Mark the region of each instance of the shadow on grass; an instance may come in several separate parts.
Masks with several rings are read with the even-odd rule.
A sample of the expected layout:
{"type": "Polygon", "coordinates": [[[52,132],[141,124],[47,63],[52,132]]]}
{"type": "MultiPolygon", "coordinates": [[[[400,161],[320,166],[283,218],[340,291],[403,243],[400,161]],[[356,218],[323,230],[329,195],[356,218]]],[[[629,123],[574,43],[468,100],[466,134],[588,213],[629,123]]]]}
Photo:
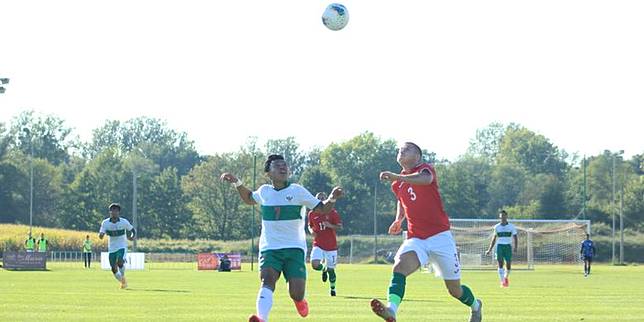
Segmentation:
{"type": "Polygon", "coordinates": [[[128,291],[141,292],[156,292],[175,293],[192,293],[191,291],[183,290],[162,289],[142,289],[130,288],[125,289],[128,291]]]}
{"type": "MultiPolygon", "coordinates": [[[[339,296],[337,297],[342,298],[356,300],[369,300],[369,301],[373,299],[373,297],[369,297],[351,296],[339,296]]],[[[404,302],[426,302],[424,303],[438,302],[436,301],[425,299],[410,299],[406,298],[405,297],[404,302]]],[[[386,303],[386,300],[382,299],[380,300],[384,300],[386,303]]]]}

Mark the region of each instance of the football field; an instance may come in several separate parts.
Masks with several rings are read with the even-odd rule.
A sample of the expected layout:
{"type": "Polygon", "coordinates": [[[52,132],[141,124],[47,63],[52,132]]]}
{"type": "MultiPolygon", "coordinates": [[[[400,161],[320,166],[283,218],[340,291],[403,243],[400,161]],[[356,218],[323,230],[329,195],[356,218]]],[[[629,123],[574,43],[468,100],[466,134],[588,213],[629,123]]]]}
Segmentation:
{"type": "MultiPolygon", "coordinates": [[[[88,270],[68,264],[49,264],[47,272],[20,272],[0,270],[0,321],[220,321],[224,322],[247,321],[247,316],[255,311],[255,300],[259,284],[257,274],[244,265],[244,271],[231,273],[203,272],[187,269],[155,269],[143,271],[128,271],[129,290],[120,290],[111,273],[95,268],[88,270]]],[[[615,267],[604,265],[594,265],[591,277],[585,279],[580,266],[537,266],[536,271],[513,271],[509,289],[499,288],[497,271],[464,271],[463,280],[484,303],[484,321],[644,321],[644,266],[615,267]]],[[[307,297],[310,307],[310,315],[305,319],[299,318],[288,295],[284,281],[280,280],[275,293],[271,321],[380,321],[370,312],[369,301],[374,296],[384,300],[390,277],[390,265],[339,265],[338,270],[338,296],[333,298],[328,295],[328,285],[322,283],[319,272],[309,271],[307,297]]],[[[468,309],[447,294],[442,281],[427,273],[416,273],[407,279],[406,295],[398,314],[398,321],[468,321],[468,309]]]]}

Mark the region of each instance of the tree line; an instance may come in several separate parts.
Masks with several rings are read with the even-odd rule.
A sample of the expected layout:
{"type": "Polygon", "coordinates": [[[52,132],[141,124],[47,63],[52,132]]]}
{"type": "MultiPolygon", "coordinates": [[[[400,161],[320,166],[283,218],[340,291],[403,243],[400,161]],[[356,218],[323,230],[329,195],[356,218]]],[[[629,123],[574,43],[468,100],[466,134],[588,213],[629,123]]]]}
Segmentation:
{"type": "MultiPolygon", "coordinates": [[[[107,204],[119,201],[123,207],[122,215],[131,220],[135,179],[137,190],[138,231],[141,237],[150,238],[235,240],[248,238],[259,230],[258,216],[240,202],[235,190],[217,179],[222,172],[234,172],[250,187],[256,170],[256,186],[266,182],[262,165],[266,155],[274,153],[283,154],[290,165],[293,181],[301,183],[312,192],[329,191],[333,185],[341,185],[348,194],[336,207],[345,220],[343,234],[366,234],[374,232],[374,213],[378,232],[384,233],[393,218],[395,201],[389,187],[377,180],[379,171],[401,169],[395,161],[397,142],[366,132],[342,142],[308,150],[301,149],[295,137],[269,139],[260,147],[256,138],[251,138],[235,152],[200,155],[186,133],[169,128],[163,120],[144,117],[122,121],[110,120],[94,131],[89,142],[81,142],[63,120],[55,116],[24,112],[7,123],[0,123],[0,222],[29,224],[31,171],[33,167],[33,225],[80,230],[97,230],[101,220],[107,216],[107,204]]],[[[506,209],[512,218],[541,219],[591,219],[599,231],[604,230],[620,207],[629,230],[644,231],[644,154],[638,154],[627,160],[615,151],[605,151],[598,155],[584,157],[563,151],[547,138],[518,124],[494,123],[476,131],[467,150],[455,160],[440,159],[432,150],[424,150],[424,160],[435,164],[445,207],[451,218],[496,218],[499,209],[506,209]]]]}

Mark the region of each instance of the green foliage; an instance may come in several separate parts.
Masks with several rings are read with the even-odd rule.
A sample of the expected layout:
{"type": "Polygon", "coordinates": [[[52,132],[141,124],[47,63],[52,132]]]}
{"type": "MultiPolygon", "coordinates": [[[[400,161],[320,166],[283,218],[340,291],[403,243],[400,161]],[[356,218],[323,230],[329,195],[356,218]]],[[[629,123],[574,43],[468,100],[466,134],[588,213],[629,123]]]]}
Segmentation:
{"type": "MultiPolygon", "coordinates": [[[[169,128],[164,120],[144,117],[123,121],[109,120],[94,131],[90,142],[80,143],[63,121],[56,117],[26,112],[11,120],[11,124],[0,123],[0,223],[29,223],[30,163],[34,168],[33,224],[79,230],[96,231],[101,220],[108,216],[106,206],[117,201],[123,206],[122,216],[133,222],[134,190],[136,185],[137,230],[143,239],[197,239],[242,240],[258,234],[260,226],[259,216],[241,202],[236,189],[219,181],[221,172],[231,172],[241,178],[247,187],[254,188],[269,181],[263,173],[264,158],[270,153],[282,153],[289,163],[292,174],[290,180],[301,184],[311,192],[329,191],[335,186],[342,186],[347,196],[336,205],[344,221],[343,234],[368,234],[385,233],[394,216],[396,202],[389,185],[377,180],[381,171],[401,171],[396,159],[397,142],[366,132],[347,140],[304,151],[294,137],[268,138],[261,150],[253,136],[235,152],[200,156],[187,134],[169,128]],[[29,158],[32,146],[35,158],[29,158]]],[[[586,177],[579,156],[569,156],[545,137],[517,124],[493,123],[477,131],[466,153],[455,160],[439,160],[434,152],[423,150],[424,160],[435,164],[442,200],[448,214],[455,218],[495,218],[501,208],[509,210],[511,218],[556,219],[585,218],[597,223],[610,223],[619,210],[622,195],[625,226],[636,231],[644,231],[644,154],[638,154],[626,161],[621,154],[610,151],[586,158],[586,177]]]]}

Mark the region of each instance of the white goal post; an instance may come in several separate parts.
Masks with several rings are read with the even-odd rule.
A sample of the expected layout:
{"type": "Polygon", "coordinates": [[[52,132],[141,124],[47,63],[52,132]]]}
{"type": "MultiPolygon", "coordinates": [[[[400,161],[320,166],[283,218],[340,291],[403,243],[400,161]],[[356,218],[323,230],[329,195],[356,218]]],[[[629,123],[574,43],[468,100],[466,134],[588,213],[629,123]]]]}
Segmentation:
{"type": "MultiPolygon", "coordinates": [[[[513,254],[513,268],[534,269],[535,264],[574,264],[580,261],[579,254],[580,244],[585,238],[585,234],[590,232],[591,220],[537,220],[520,219],[508,221],[514,224],[518,232],[518,246],[517,253],[513,254]]],[[[493,227],[500,221],[496,219],[450,219],[451,229],[456,241],[461,263],[464,268],[496,268],[496,259],[494,255],[494,246],[491,254],[486,256],[485,252],[489,246],[493,235],[493,227]]]]}

